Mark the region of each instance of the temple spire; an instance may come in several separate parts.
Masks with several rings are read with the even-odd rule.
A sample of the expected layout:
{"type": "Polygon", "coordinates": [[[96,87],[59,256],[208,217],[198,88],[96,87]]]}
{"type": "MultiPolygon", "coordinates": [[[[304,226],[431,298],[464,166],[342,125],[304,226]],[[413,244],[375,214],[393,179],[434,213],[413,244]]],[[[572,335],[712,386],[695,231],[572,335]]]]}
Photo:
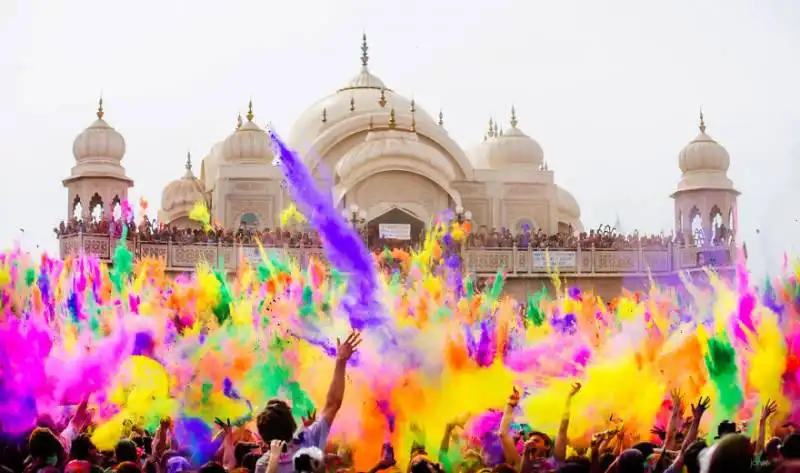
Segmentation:
{"type": "Polygon", "coordinates": [[[705,133],[706,127],[704,120],[704,116],[703,111],[701,106],[700,109],[700,119],[699,128],[701,132],[701,133],[705,133]]]}
{"type": "Polygon", "coordinates": [[[511,108],[511,118],[510,123],[512,128],[517,128],[518,121],[517,118],[515,108],[513,105],[511,108]]]}
{"type": "Polygon", "coordinates": [[[191,155],[190,151],[187,151],[187,156],[185,165],[185,169],[188,171],[191,171],[192,167],[191,155]]]}
{"type": "Polygon", "coordinates": [[[101,94],[98,103],[98,108],[96,114],[98,119],[102,119],[104,115],[103,100],[103,96],[101,92],[101,94]]]}
{"type": "Polygon", "coordinates": [[[254,117],[253,108],[253,103],[251,98],[248,104],[248,112],[246,116],[246,118],[249,120],[247,121],[252,121],[254,117]]]}
{"type": "Polygon", "coordinates": [[[488,129],[487,136],[491,138],[492,137],[494,137],[494,122],[492,118],[490,118],[489,121],[488,125],[488,129]]]}
{"type": "Polygon", "coordinates": [[[443,126],[444,124],[443,118],[444,119],[443,111],[441,108],[438,117],[438,124],[439,126],[443,126]]]}
{"type": "Polygon", "coordinates": [[[396,128],[396,120],[395,109],[391,108],[389,116],[388,127],[388,128],[392,129],[396,128]]]}
{"type": "Polygon", "coordinates": [[[240,129],[243,124],[243,122],[242,117],[240,112],[238,112],[237,117],[237,124],[236,128],[237,130],[240,129]]]}
{"type": "Polygon", "coordinates": [[[369,60],[368,49],[369,49],[367,41],[367,37],[365,33],[362,34],[361,55],[361,60],[362,66],[366,68],[368,65],[369,60]]]}

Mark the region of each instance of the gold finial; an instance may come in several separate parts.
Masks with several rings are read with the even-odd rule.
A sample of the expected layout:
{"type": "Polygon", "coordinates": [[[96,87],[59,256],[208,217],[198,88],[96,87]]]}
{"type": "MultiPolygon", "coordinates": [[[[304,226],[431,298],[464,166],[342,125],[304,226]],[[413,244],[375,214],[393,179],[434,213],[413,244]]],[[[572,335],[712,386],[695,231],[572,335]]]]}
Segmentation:
{"type": "Polygon", "coordinates": [[[410,111],[412,114],[416,112],[415,101],[412,97],[412,99],[410,103],[410,111]]]}
{"type": "Polygon", "coordinates": [[[700,111],[700,121],[699,128],[701,132],[701,133],[705,133],[706,127],[704,120],[704,116],[703,111],[701,106],[700,111]]]}
{"type": "Polygon", "coordinates": [[[386,106],[387,102],[385,95],[385,89],[381,88],[379,102],[378,101],[379,104],[382,108],[386,106]]]}
{"type": "Polygon", "coordinates": [[[350,112],[354,112],[355,110],[355,104],[354,97],[351,96],[350,103],[350,112]]]}
{"type": "Polygon", "coordinates": [[[322,113],[321,119],[322,123],[326,123],[327,121],[327,108],[323,108],[322,113]]]}
{"type": "Polygon", "coordinates": [[[252,121],[254,117],[252,99],[251,99],[248,104],[248,112],[246,116],[248,120],[248,121],[252,121]]]}
{"type": "Polygon", "coordinates": [[[237,124],[236,128],[237,130],[240,129],[243,124],[241,113],[239,112],[237,115],[237,124]]]}
{"type": "Polygon", "coordinates": [[[412,132],[416,132],[416,121],[415,114],[416,113],[412,112],[411,123],[411,130],[412,132]]]}
{"type": "Polygon", "coordinates": [[[510,123],[512,128],[516,128],[518,123],[518,122],[514,105],[511,108],[511,119],[510,123]]]}
{"type": "Polygon", "coordinates": [[[185,169],[190,172],[192,168],[191,155],[190,151],[187,151],[187,156],[185,165],[185,169]]]}
{"type": "Polygon", "coordinates": [[[494,123],[493,136],[497,137],[498,135],[498,129],[497,122],[494,123]]]}
{"type": "Polygon", "coordinates": [[[438,124],[439,126],[443,126],[444,124],[443,118],[444,118],[443,112],[440,108],[440,111],[438,117],[438,124]]]}
{"type": "Polygon", "coordinates": [[[102,119],[104,115],[103,103],[103,99],[102,94],[101,95],[98,102],[98,108],[96,114],[98,119],[102,119]]]}
{"type": "Polygon", "coordinates": [[[374,123],[373,116],[374,115],[370,114],[369,119],[369,129],[372,130],[374,129],[374,123]]]}
{"type": "Polygon", "coordinates": [[[494,133],[494,123],[492,118],[490,118],[489,121],[488,125],[488,129],[487,136],[490,137],[490,138],[495,136],[494,133]]]}
{"type": "Polygon", "coordinates": [[[396,128],[396,120],[395,109],[391,108],[389,116],[388,126],[391,130],[392,129],[396,128]]]}
{"type": "Polygon", "coordinates": [[[361,62],[363,67],[367,67],[368,65],[369,58],[368,54],[368,50],[367,37],[365,33],[362,36],[361,53],[362,51],[361,58],[361,62]]]}

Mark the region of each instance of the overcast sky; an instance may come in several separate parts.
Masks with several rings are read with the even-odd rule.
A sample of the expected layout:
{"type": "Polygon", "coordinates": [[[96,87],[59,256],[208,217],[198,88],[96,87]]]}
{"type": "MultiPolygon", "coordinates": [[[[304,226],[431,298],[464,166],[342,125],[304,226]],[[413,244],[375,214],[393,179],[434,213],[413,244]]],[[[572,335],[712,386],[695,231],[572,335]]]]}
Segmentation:
{"type": "Polygon", "coordinates": [[[447,131],[465,148],[481,139],[490,115],[508,123],[508,108],[516,104],[521,128],[541,144],[558,183],[572,192],[580,203],[586,227],[614,222],[618,213],[624,229],[655,232],[672,230],[672,203],[669,197],[680,177],[676,155],[697,134],[698,108],[704,107],[708,133],[727,148],[731,156],[730,176],[740,191],[740,238],[747,242],[754,268],[778,268],[784,251],[800,252],[800,18],[798,0],[672,0],[668,2],[633,0],[495,0],[491,1],[421,0],[386,2],[359,0],[184,0],[123,2],[103,0],[0,0],[0,155],[3,161],[0,241],[9,246],[24,232],[23,245],[56,251],[52,227],[65,216],[67,192],[60,184],[74,163],[71,141],[93,121],[98,95],[104,94],[107,121],[124,135],[128,148],[123,163],[136,184],[131,201],[143,195],[157,208],[163,186],[182,175],[187,148],[198,159],[233,130],[237,114],[253,96],[257,123],[270,122],[286,136],[294,120],[313,102],[341,86],[359,70],[360,36],[365,31],[369,36],[371,70],[396,91],[411,97],[434,116],[443,107],[447,131]]]}

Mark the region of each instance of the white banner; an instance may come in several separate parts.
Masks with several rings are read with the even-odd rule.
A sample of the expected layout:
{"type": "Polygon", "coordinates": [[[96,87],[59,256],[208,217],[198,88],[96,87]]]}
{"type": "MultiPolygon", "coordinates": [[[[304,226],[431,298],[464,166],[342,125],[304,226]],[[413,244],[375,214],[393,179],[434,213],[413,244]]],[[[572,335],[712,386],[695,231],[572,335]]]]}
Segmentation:
{"type": "Polygon", "coordinates": [[[380,238],[400,240],[411,240],[411,228],[410,224],[379,224],[379,234],[380,238]]]}
{"type": "Polygon", "coordinates": [[[543,251],[537,250],[532,252],[532,270],[537,271],[545,271],[549,268],[563,270],[577,270],[577,253],[574,251],[543,251]]]}

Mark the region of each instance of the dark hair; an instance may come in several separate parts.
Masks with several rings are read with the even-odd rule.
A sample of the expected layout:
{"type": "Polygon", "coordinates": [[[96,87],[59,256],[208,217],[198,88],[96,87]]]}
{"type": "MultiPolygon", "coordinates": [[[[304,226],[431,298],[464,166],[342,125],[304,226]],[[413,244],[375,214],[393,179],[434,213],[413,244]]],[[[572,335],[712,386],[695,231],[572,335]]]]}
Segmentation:
{"type": "Polygon", "coordinates": [[[545,443],[549,448],[552,444],[550,437],[545,433],[540,431],[532,431],[527,435],[527,439],[529,439],[535,436],[538,436],[544,439],[545,443]]]}
{"type": "Polygon", "coordinates": [[[726,434],[719,442],[716,446],[711,456],[708,468],[708,473],[749,473],[753,457],[750,440],[745,436],[738,434],[726,434]]]}
{"type": "Polygon", "coordinates": [[[119,463],[127,462],[138,463],[139,457],[136,444],[132,440],[126,439],[122,439],[116,444],[114,452],[116,462],[119,463]]]}
{"type": "Polygon", "coordinates": [[[409,473],[430,473],[431,468],[432,469],[437,472],[442,472],[441,466],[432,462],[426,458],[420,458],[412,463],[410,468],[409,473]]]}
{"type": "Polygon", "coordinates": [[[199,473],[227,473],[224,467],[220,463],[211,461],[205,464],[199,469],[199,473]]]}
{"type": "Polygon", "coordinates": [[[70,450],[70,457],[75,460],[84,460],[88,461],[91,460],[92,450],[96,450],[96,448],[87,434],[82,434],[72,439],[70,450]]]}
{"type": "Polygon", "coordinates": [[[684,464],[688,473],[700,473],[699,454],[707,447],[707,443],[702,439],[696,441],[686,449],[684,457],[684,464]]]}
{"type": "Polygon", "coordinates": [[[606,452],[600,456],[599,462],[600,466],[600,471],[605,472],[611,465],[615,461],[616,457],[612,452],[606,452]]]}
{"type": "Polygon", "coordinates": [[[251,473],[255,471],[256,464],[260,457],[259,453],[255,451],[250,451],[244,455],[242,461],[241,466],[251,472],[251,473]]]}
{"type": "Polygon", "coordinates": [[[516,469],[509,465],[504,463],[504,464],[497,465],[493,468],[491,469],[492,473],[516,473],[516,469]]]}
{"type": "Polygon", "coordinates": [[[656,448],[654,444],[650,442],[640,442],[632,446],[632,448],[640,451],[645,458],[647,458],[654,453],[656,448]]]}
{"type": "Polygon", "coordinates": [[[786,459],[800,459],[800,433],[793,433],[786,436],[780,448],[781,455],[786,459]]]}
{"type": "Polygon", "coordinates": [[[243,461],[246,454],[257,448],[258,444],[247,442],[237,442],[235,446],[234,454],[236,462],[236,467],[242,466],[243,461]]]}
{"type": "Polygon", "coordinates": [[[140,466],[134,462],[126,461],[120,463],[115,469],[116,473],[142,473],[140,466]]]}
{"type": "Polygon", "coordinates": [[[48,428],[42,428],[40,427],[33,430],[29,438],[29,455],[34,458],[41,460],[45,460],[49,457],[63,454],[63,447],[61,443],[54,433],[48,428]]]}
{"type": "Polygon", "coordinates": [[[260,436],[263,442],[268,445],[273,440],[280,440],[286,442],[291,441],[297,428],[296,423],[292,415],[291,410],[287,403],[278,399],[273,399],[268,402],[266,408],[257,416],[257,428],[260,436]]]}

